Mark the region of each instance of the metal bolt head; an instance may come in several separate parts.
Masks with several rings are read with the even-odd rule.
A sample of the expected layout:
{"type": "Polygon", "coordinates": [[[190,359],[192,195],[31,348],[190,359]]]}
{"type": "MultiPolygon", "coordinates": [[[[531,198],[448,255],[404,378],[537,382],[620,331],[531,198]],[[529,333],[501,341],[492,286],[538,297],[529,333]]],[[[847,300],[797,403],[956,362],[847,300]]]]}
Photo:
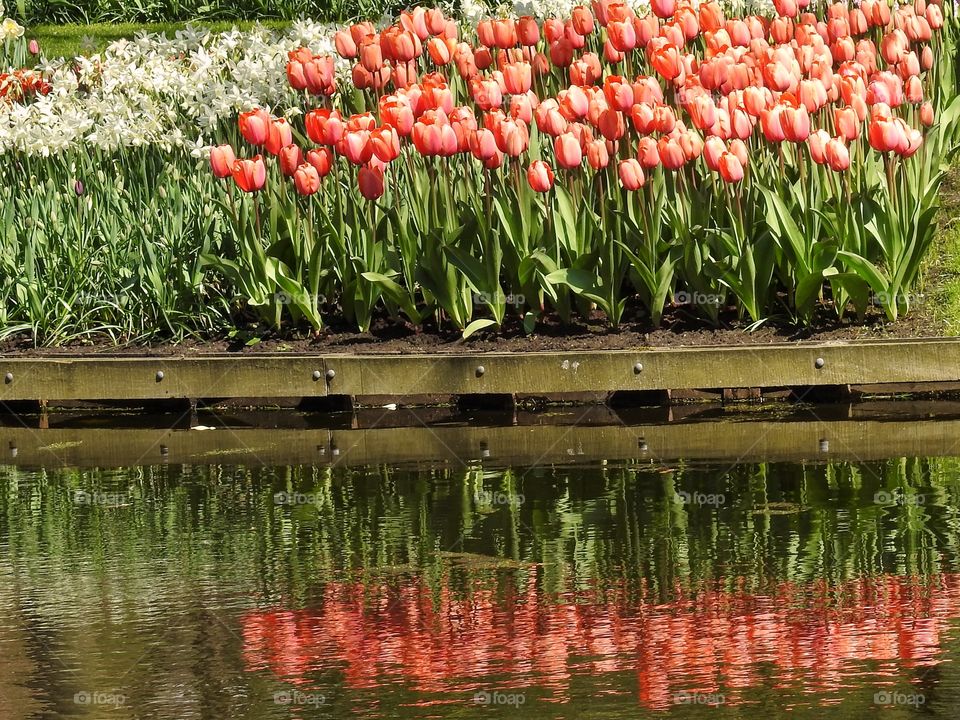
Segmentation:
{"type": "Polygon", "coordinates": [[[331,368],[326,371],[326,378],[329,382],[335,378],[336,374],[335,370],[331,368]]]}
{"type": "Polygon", "coordinates": [[[643,371],[643,367],[642,363],[637,362],[633,367],[633,370],[635,374],[639,374],[643,371]]]}
{"type": "Polygon", "coordinates": [[[10,384],[13,380],[13,373],[8,371],[5,375],[4,380],[6,384],[10,384]]]}
{"type": "Polygon", "coordinates": [[[314,370],[312,374],[312,377],[314,381],[318,381],[322,376],[320,370],[314,370]]]}
{"type": "Polygon", "coordinates": [[[825,366],[825,361],[822,357],[818,357],[815,361],[815,366],[817,369],[821,369],[825,366]]]}
{"type": "Polygon", "coordinates": [[[161,382],[164,378],[165,376],[163,371],[162,370],[156,372],[156,382],[161,382]]]}
{"type": "Polygon", "coordinates": [[[475,373],[478,378],[483,376],[485,373],[485,367],[482,365],[480,365],[476,367],[475,373]]]}

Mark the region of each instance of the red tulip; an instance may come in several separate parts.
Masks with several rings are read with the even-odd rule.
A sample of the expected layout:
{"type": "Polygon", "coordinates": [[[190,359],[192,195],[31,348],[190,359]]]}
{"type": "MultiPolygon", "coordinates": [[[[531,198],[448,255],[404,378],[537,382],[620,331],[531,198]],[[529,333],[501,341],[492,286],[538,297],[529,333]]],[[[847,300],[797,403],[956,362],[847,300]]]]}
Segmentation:
{"type": "Polygon", "coordinates": [[[600,115],[598,125],[599,130],[606,140],[613,142],[618,140],[626,134],[626,125],[623,114],[616,110],[611,108],[603,111],[600,115]]]}
{"type": "Polygon", "coordinates": [[[537,45],[540,39],[540,29],[535,19],[529,16],[525,16],[517,19],[517,30],[518,40],[520,44],[526,47],[531,47],[537,45]]]}
{"type": "Polygon", "coordinates": [[[232,146],[228,145],[222,145],[211,148],[210,161],[212,171],[215,177],[222,179],[231,176],[233,171],[233,166],[236,159],[232,146]]]}
{"type": "Polygon", "coordinates": [[[557,137],[554,142],[554,149],[557,160],[557,164],[562,168],[567,169],[572,169],[580,166],[583,158],[581,145],[577,139],[572,133],[568,132],[557,137]]]}
{"type": "Polygon", "coordinates": [[[305,118],[306,132],[311,141],[318,144],[332,146],[340,140],[344,132],[344,124],[339,111],[322,108],[310,111],[305,118]]]}
{"type": "Polygon", "coordinates": [[[584,6],[575,6],[572,11],[571,20],[573,28],[578,35],[585,36],[591,34],[594,29],[594,17],[590,10],[584,6]]]}
{"type": "Polygon", "coordinates": [[[253,145],[257,146],[264,145],[270,136],[271,119],[269,114],[263,109],[257,108],[240,114],[238,120],[239,131],[246,141],[253,145]]]}
{"type": "Polygon", "coordinates": [[[635,29],[632,21],[628,20],[624,21],[610,22],[607,27],[608,38],[612,46],[617,50],[621,52],[627,52],[631,51],[637,47],[637,38],[635,29]]]}
{"type": "Polygon", "coordinates": [[[386,125],[371,131],[369,140],[373,154],[385,163],[389,163],[399,157],[401,151],[399,134],[393,127],[386,125]]]}
{"type": "Polygon", "coordinates": [[[736,183],[742,180],[745,174],[743,166],[739,158],[732,153],[727,152],[720,158],[719,167],[719,171],[722,179],[728,183],[736,183]]]}
{"type": "Polygon", "coordinates": [[[358,173],[358,187],[361,194],[365,199],[373,201],[379,198],[384,194],[385,188],[383,170],[369,166],[362,166],[358,173]]]}
{"type": "Polygon", "coordinates": [[[833,171],[841,172],[847,170],[850,165],[850,158],[848,149],[841,139],[835,138],[826,143],[825,154],[827,163],[833,171]]]}
{"type": "Polygon", "coordinates": [[[640,162],[633,158],[621,161],[618,166],[618,172],[621,184],[625,189],[632,192],[640,189],[645,183],[645,176],[640,162]]]}
{"type": "Polygon", "coordinates": [[[650,137],[643,137],[638,141],[637,154],[637,158],[643,168],[648,169],[654,168],[660,164],[660,156],[657,141],[650,137]]]}
{"type": "Polygon", "coordinates": [[[304,161],[304,157],[301,149],[296,145],[290,145],[281,149],[278,156],[281,173],[286,177],[292,177],[295,173],[297,169],[304,161]]]}
{"type": "Polygon", "coordinates": [[[834,111],[834,125],[836,133],[845,140],[849,142],[859,138],[861,131],[861,121],[855,110],[851,107],[839,108],[834,111]]]}
{"type": "Polygon", "coordinates": [[[527,173],[527,177],[529,185],[534,191],[542,193],[548,192],[553,186],[554,182],[554,174],[549,165],[542,161],[534,161],[529,167],[527,173]]]}
{"type": "Polygon", "coordinates": [[[610,158],[607,143],[601,140],[595,140],[588,143],[586,153],[588,163],[593,170],[600,170],[608,166],[610,158]]]}
{"type": "Polygon", "coordinates": [[[313,166],[317,171],[320,177],[322,178],[329,174],[332,169],[334,158],[332,150],[326,146],[318,149],[308,151],[305,158],[307,162],[313,166]]]}
{"type": "Polygon", "coordinates": [[[294,184],[298,193],[305,196],[313,195],[319,190],[321,178],[316,168],[310,164],[304,163],[299,166],[293,174],[294,184]]]}
{"type": "Polygon", "coordinates": [[[676,139],[664,136],[658,141],[657,148],[660,161],[663,166],[669,170],[676,170],[683,166],[686,161],[686,155],[679,141],[676,139]]]}
{"type": "Polygon", "coordinates": [[[507,92],[512,95],[521,95],[530,91],[532,86],[532,66],[526,62],[509,63],[504,67],[503,74],[504,84],[507,92]]]}
{"type": "Polygon", "coordinates": [[[232,170],[232,175],[239,188],[244,192],[251,193],[259,191],[265,185],[266,177],[266,167],[262,156],[258,154],[253,159],[239,159],[235,160],[232,170]]]}
{"type": "Polygon", "coordinates": [[[293,142],[292,133],[289,123],[283,118],[273,119],[270,125],[269,131],[269,135],[265,143],[266,150],[272,155],[277,156],[283,148],[290,146],[293,142]]]}
{"type": "Polygon", "coordinates": [[[358,53],[358,48],[357,44],[350,33],[344,30],[340,30],[335,33],[334,38],[335,46],[339,55],[346,59],[353,59],[357,57],[358,53]]]}
{"type": "Polygon", "coordinates": [[[676,0],[650,0],[650,6],[653,13],[658,17],[663,19],[670,18],[676,13],[677,5],[676,0]]]}

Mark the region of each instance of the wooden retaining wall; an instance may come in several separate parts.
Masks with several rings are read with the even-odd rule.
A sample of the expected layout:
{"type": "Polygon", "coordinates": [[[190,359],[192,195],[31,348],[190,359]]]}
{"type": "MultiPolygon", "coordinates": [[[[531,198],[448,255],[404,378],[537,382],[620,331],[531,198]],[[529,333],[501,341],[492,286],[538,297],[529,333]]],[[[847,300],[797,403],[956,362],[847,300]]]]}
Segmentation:
{"type": "Polygon", "coordinates": [[[925,390],[955,390],[960,388],[960,339],[920,339],[914,340],[776,344],[751,346],[530,353],[484,353],[401,355],[315,355],[264,354],[175,357],[86,356],[0,357],[0,401],[130,400],[232,398],[305,398],[382,396],[402,399],[413,396],[508,395],[559,396],[566,394],[643,391],[728,390],[735,399],[742,389],[841,387],[882,387],[888,392],[925,390]]]}

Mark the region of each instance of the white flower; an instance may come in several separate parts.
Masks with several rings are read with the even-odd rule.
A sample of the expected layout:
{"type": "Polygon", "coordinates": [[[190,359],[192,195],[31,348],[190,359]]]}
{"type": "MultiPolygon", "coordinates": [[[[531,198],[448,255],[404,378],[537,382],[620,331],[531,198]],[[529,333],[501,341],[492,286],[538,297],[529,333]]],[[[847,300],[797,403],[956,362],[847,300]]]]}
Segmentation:
{"type": "MultiPolygon", "coordinates": [[[[6,18],[0,25],[0,35],[5,39],[17,39],[23,36],[25,31],[24,27],[20,25],[12,18],[6,18]]],[[[0,12],[0,16],[4,13],[0,12]]]]}

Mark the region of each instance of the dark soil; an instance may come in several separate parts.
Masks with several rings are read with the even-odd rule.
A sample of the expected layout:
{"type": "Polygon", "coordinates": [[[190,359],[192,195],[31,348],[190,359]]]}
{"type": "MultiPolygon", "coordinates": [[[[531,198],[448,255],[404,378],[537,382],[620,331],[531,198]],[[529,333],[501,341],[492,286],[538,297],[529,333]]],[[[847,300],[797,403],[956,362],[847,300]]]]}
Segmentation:
{"type": "Polygon", "coordinates": [[[383,318],[377,319],[369,332],[363,333],[344,327],[325,328],[318,336],[251,331],[238,338],[219,337],[206,340],[186,340],[178,344],[128,345],[117,347],[108,340],[52,348],[35,346],[28,340],[9,340],[0,344],[0,353],[33,356],[106,354],[174,356],[223,353],[362,354],[513,352],[635,349],[641,347],[725,346],[793,342],[818,342],[869,339],[931,337],[940,334],[934,325],[918,311],[889,324],[879,308],[871,310],[863,324],[858,324],[853,318],[838,320],[835,313],[825,307],[811,329],[799,329],[795,326],[771,321],[752,331],[731,312],[727,317],[721,316],[721,326],[717,328],[704,327],[705,320],[686,305],[668,309],[660,328],[653,328],[641,318],[627,316],[618,330],[607,329],[602,313],[597,313],[587,321],[578,320],[568,326],[549,316],[538,325],[534,334],[526,336],[519,318],[508,318],[499,334],[478,333],[467,340],[462,339],[459,332],[427,323],[420,330],[383,318]]]}

